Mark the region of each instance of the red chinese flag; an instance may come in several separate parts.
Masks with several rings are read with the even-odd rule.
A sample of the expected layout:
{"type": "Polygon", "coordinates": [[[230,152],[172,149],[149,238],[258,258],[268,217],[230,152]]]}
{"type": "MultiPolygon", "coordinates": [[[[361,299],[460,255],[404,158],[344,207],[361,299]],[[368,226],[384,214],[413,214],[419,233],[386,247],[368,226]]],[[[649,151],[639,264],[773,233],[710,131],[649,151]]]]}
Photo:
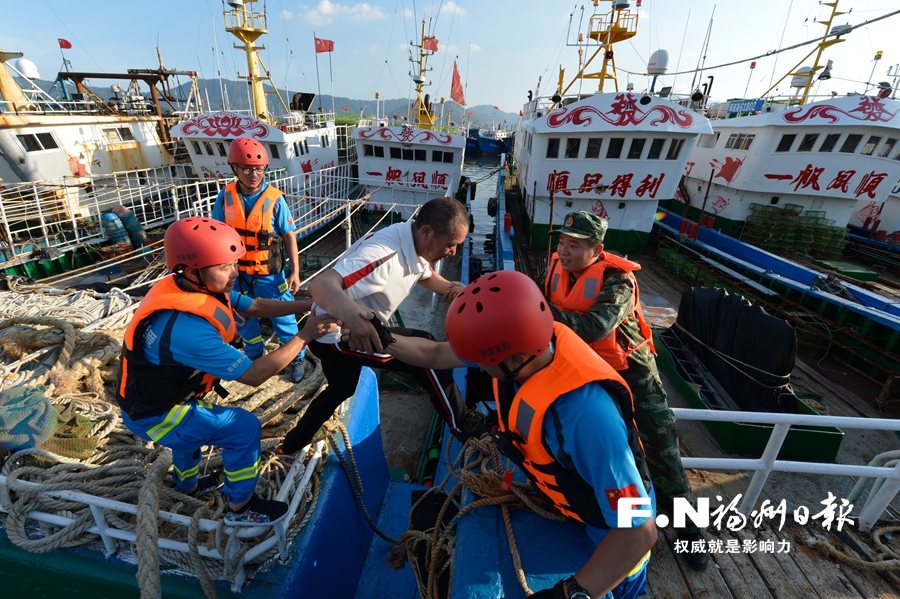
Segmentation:
{"type": "Polygon", "coordinates": [[[523,112],[521,109],[519,112],[519,116],[521,117],[523,116],[523,112]]]}
{"type": "Polygon", "coordinates": [[[495,106],[492,107],[496,110],[499,110],[499,107],[495,105],[495,106]]]}
{"type": "Polygon", "coordinates": [[[467,114],[468,116],[472,116],[473,113],[470,110],[467,114]]]}
{"type": "Polygon", "coordinates": [[[507,124],[507,120],[504,120],[503,123],[506,124],[507,124]]]}
{"type": "Polygon", "coordinates": [[[434,37],[426,37],[423,42],[423,46],[422,46],[425,50],[429,50],[433,52],[438,52],[438,40],[434,37]]]}
{"type": "Polygon", "coordinates": [[[465,105],[465,97],[456,61],[454,63],[450,95],[452,100],[463,106],[465,105]]]}
{"type": "Polygon", "coordinates": [[[315,53],[321,53],[332,52],[334,49],[334,41],[317,38],[314,38],[315,42],[315,53]]]}
{"type": "Polygon", "coordinates": [[[61,49],[72,49],[72,43],[67,40],[62,38],[58,38],[58,42],[61,49]]]}
{"type": "Polygon", "coordinates": [[[348,111],[348,109],[345,105],[343,108],[343,111],[348,111]]]}
{"type": "Polygon", "coordinates": [[[618,511],[618,500],[623,497],[628,498],[637,498],[641,496],[635,484],[632,484],[620,489],[605,489],[604,492],[608,500],[611,509],[618,511]]]}

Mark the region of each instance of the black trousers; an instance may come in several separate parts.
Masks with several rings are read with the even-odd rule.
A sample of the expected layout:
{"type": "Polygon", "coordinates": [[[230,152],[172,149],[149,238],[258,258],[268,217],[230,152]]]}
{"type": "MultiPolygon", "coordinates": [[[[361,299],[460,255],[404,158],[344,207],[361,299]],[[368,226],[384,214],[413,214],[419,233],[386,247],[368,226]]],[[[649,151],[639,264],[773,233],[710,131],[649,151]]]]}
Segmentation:
{"type": "MultiPolygon", "coordinates": [[[[378,368],[409,375],[427,392],[435,409],[448,424],[455,436],[461,432],[467,411],[466,404],[452,378],[452,370],[433,370],[411,365],[391,356],[379,357],[350,350],[346,343],[328,344],[314,341],[308,347],[320,362],[329,387],[314,398],[295,428],[286,435],[282,448],[285,453],[293,453],[309,443],[317,430],[330,418],[336,408],[355,392],[363,366],[378,368]]],[[[390,328],[391,332],[399,335],[434,339],[432,335],[424,331],[404,328],[390,328]]]]}

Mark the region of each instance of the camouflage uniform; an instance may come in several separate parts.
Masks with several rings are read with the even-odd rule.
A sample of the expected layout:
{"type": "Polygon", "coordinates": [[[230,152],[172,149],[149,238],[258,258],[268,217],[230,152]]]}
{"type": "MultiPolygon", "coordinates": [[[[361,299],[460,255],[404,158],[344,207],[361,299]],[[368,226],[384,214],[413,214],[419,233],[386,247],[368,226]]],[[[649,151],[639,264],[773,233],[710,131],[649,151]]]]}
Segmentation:
{"type": "MultiPolygon", "coordinates": [[[[667,404],[666,395],[657,368],[654,355],[646,345],[627,356],[628,369],[619,372],[632,390],[635,406],[635,422],[643,445],[660,510],[671,514],[673,497],[683,497],[694,503],[692,490],[682,465],[674,416],[667,404]]],[[[633,292],[632,283],[622,270],[607,269],[600,292],[595,303],[587,313],[561,311],[551,304],[554,319],[570,327],[587,343],[593,343],[605,337],[614,329],[620,344],[626,340],[635,346],[644,340],[636,319],[632,318],[625,322],[631,311],[633,292]]],[[[688,521],[689,526],[683,530],[690,533],[700,531],[688,521]]]]}

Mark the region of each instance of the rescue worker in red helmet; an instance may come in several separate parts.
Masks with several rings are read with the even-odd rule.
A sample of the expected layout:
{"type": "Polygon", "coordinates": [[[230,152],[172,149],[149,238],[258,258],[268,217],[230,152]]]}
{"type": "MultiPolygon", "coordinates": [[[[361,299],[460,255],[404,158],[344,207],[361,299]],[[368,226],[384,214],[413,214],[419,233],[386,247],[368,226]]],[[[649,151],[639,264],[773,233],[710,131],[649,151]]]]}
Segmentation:
{"type": "Polygon", "coordinates": [[[413,364],[442,369],[476,365],[493,378],[498,424],[492,435],[503,454],[516,464],[564,515],[582,524],[597,548],[586,564],[573,564],[574,574],[531,596],[536,599],[601,598],[630,599],[644,594],[649,553],[656,540],[654,493],[632,418],[632,396],[623,379],[566,325],[554,323],[551,311],[539,288],[525,275],[512,270],[485,274],[466,287],[447,308],[446,331],[449,342],[442,343],[396,335],[385,351],[413,364]],[[642,498],[650,503],[631,518],[630,527],[620,528],[617,517],[621,498],[642,498]]]}
{"type": "Polygon", "coordinates": [[[173,272],[154,285],[146,295],[125,332],[116,398],[125,424],[136,436],[172,448],[175,487],[192,497],[220,486],[222,472],[199,478],[202,445],[221,447],[224,470],[224,492],[229,498],[225,519],[227,525],[256,525],[277,523],[288,511],[287,503],[262,499],[254,493],[261,467],[260,456],[261,423],[254,414],[241,408],[217,406],[203,399],[209,391],[227,394],[218,381],[235,380],[256,387],[284,368],[307,343],[339,327],[331,317],[312,317],[303,330],[277,350],[254,362],[232,345],[236,327],[234,313],[259,318],[298,314],[309,310],[310,301],[283,301],[247,298],[233,290],[237,275],[237,263],[246,253],[242,238],[227,224],[213,219],[191,217],[174,222],[166,232],[164,244],[167,269],[173,272]]]}
{"type": "MultiPolygon", "coordinates": [[[[295,292],[300,288],[300,269],[295,227],[290,211],[281,191],[263,180],[270,161],[264,145],[253,138],[237,138],[229,145],[228,161],[236,178],[220,191],[212,210],[212,217],[233,227],[243,238],[248,253],[238,262],[239,276],[236,286],[239,292],[252,298],[277,299],[291,301],[295,292]],[[290,276],[286,278],[284,273],[283,250],[292,266],[290,276]]],[[[245,353],[254,360],[265,354],[265,345],[258,318],[248,318],[238,325],[238,333],[243,337],[245,353]]],[[[282,344],[297,334],[298,326],[294,314],[271,319],[277,337],[282,344]]],[[[303,379],[306,371],[305,347],[290,362],[290,380],[296,384],[303,379]]]]}

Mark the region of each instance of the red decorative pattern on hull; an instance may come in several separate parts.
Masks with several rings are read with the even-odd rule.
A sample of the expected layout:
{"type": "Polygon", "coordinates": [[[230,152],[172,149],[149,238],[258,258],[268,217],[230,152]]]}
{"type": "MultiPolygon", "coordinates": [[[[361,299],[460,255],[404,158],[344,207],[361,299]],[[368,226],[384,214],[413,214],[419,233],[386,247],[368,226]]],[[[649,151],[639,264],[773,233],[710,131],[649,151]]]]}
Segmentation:
{"type": "Polygon", "coordinates": [[[449,145],[452,141],[452,135],[436,133],[428,130],[423,130],[411,128],[403,128],[399,134],[388,128],[364,128],[359,130],[359,135],[361,139],[369,140],[376,138],[387,141],[395,141],[405,143],[427,143],[433,140],[439,144],[444,145],[449,145]]]}
{"type": "Polygon", "coordinates": [[[657,114],[648,124],[655,126],[661,123],[670,122],[682,128],[690,128],[695,121],[688,110],[675,110],[668,106],[661,105],[655,106],[647,111],[641,111],[632,93],[616,94],[615,102],[611,106],[611,110],[605,113],[591,106],[583,106],[570,110],[566,106],[548,117],[548,127],[556,128],[568,123],[578,126],[592,124],[594,115],[613,126],[620,127],[640,124],[652,115],[657,114]]]}
{"type": "Polygon", "coordinates": [[[810,119],[820,118],[825,119],[831,123],[836,123],[842,115],[856,120],[870,122],[889,122],[900,110],[888,111],[880,99],[867,96],[861,96],[859,106],[849,112],[830,104],[814,105],[804,114],[805,107],[800,107],[794,110],[785,112],[783,120],[790,123],[800,123],[810,119]]]}
{"type": "Polygon", "coordinates": [[[252,118],[232,113],[220,112],[195,117],[185,122],[181,130],[187,135],[199,135],[229,137],[249,136],[258,139],[266,138],[268,131],[266,125],[252,118]]]}

